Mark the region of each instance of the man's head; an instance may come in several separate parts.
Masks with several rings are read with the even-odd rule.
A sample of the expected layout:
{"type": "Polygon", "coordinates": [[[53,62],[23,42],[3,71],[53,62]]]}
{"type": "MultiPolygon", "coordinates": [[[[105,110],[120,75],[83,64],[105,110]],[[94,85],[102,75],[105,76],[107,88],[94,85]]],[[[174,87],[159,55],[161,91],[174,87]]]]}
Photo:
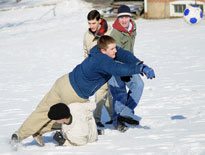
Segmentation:
{"type": "Polygon", "coordinates": [[[100,14],[97,10],[93,10],[89,12],[87,16],[87,17],[89,28],[92,32],[96,32],[98,29],[101,22],[100,14]]]}
{"type": "Polygon", "coordinates": [[[103,54],[105,54],[110,57],[114,59],[115,57],[116,51],[117,53],[116,46],[116,42],[112,37],[105,35],[103,36],[101,36],[98,41],[97,44],[100,50],[103,54]]]}
{"type": "Polygon", "coordinates": [[[70,110],[68,106],[66,104],[62,103],[58,103],[50,107],[48,114],[48,118],[52,120],[54,120],[59,123],[65,123],[67,119],[69,119],[71,116],[70,110]]]}
{"type": "Polygon", "coordinates": [[[117,15],[119,22],[124,28],[128,28],[129,26],[130,21],[131,17],[131,13],[130,8],[126,5],[121,5],[118,9],[118,15],[117,15]]]}

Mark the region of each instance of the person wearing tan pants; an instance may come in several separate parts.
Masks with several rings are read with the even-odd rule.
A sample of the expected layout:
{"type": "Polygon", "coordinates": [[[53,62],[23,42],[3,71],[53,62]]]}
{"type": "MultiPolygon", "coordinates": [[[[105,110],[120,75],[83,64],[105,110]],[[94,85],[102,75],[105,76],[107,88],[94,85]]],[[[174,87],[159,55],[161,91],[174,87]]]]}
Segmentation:
{"type": "Polygon", "coordinates": [[[26,120],[17,132],[12,135],[11,140],[17,143],[28,137],[32,135],[34,136],[39,135],[46,132],[51,131],[54,122],[48,119],[47,114],[51,106],[60,102],[67,104],[78,102],[83,103],[88,101],[89,97],[95,94],[97,90],[101,88],[111,77],[112,75],[123,76],[129,76],[135,74],[145,74],[149,80],[155,77],[154,70],[149,67],[145,65],[137,58],[132,54],[119,47],[116,47],[116,42],[112,37],[108,36],[102,36],[98,41],[97,45],[91,49],[90,56],[84,60],[81,64],[77,65],[70,73],[63,76],[58,79],[55,83],[51,89],[45,96],[34,111],[26,120]]]}

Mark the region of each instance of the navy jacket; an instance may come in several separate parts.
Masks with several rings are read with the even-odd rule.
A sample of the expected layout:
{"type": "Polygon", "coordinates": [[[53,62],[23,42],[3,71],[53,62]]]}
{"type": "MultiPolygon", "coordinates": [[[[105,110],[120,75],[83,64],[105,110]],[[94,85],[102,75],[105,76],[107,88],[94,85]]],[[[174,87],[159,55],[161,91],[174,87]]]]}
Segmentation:
{"type": "Polygon", "coordinates": [[[69,79],[72,86],[76,93],[82,98],[87,99],[91,96],[103,85],[110,79],[112,75],[117,76],[131,76],[131,75],[140,73],[141,67],[139,64],[141,61],[135,57],[132,53],[125,50],[119,47],[117,47],[117,51],[115,60],[106,55],[102,53],[96,44],[90,51],[90,53],[88,57],[80,64],[75,67],[72,72],[69,73],[69,79]]]}

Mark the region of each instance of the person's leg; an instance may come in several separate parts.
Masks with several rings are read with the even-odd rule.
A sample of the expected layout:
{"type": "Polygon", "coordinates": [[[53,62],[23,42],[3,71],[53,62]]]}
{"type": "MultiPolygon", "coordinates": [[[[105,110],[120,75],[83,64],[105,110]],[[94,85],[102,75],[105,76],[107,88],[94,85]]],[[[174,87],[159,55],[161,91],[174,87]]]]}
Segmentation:
{"type": "Polygon", "coordinates": [[[116,77],[112,76],[108,83],[109,83],[109,88],[113,98],[113,107],[112,105],[113,109],[113,125],[116,127],[118,124],[117,119],[119,114],[122,110],[121,107],[118,107],[118,104],[123,105],[125,105],[127,101],[127,92],[125,84],[123,81],[121,81],[120,77],[116,77]]]}
{"type": "Polygon", "coordinates": [[[24,122],[17,132],[20,141],[32,135],[33,135],[46,126],[49,122],[50,121],[48,117],[47,118],[47,113],[49,109],[49,107],[56,103],[58,103],[60,102],[60,98],[56,92],[55,89],[56,89],[56,85],[55,83],[52,89],[51,89],[39,104],[35,110],[32,113],[24,122]]]}
{"type": "Polygon", "coordinates": [[[41,129],[42,130],[45,132],[52,131],[51,130],[52,124],[55,122],[51,121],[50,120],[47,116],[47,114],[51,106],[58,103],[62,102],[66,104],[69,104],[75,102],[85,102],[88,100],[85,100],[77,96],[77,95],[72,88],[72,87],[69,82],[68,77],[68,75],[64,75],[56,81],[52,88],[47,94],[41,101],[37,107],[32,113],[26,120],[22,125],[17,132],[20,141],[28,137],[37,133],[41,133],[41,129]],[[46,129],[48,130],[47,131],[44,129],[47,125],[48,126],[46,129]],[[49,126],[51,127],[49,128],[48,128],[49,126]]]}
{"type": "Polygon", "coordinates": [[[113,123],[113,126],[118,129],[119,124],[121,127],[122,123],[122,122],[134,125],[138,125],[140,120],[141,120],[141,117],[138,116],[133,113],[133,110],[128,107],[120,102],[116,101],[115,106],[115,111],[117,111],[117,113],[115,119],[113,123]]]}
{"type": "Polygon", "coordinates": [[[139,76],[141,75],[136,74],[135,75],[134,74],[129,82],[126,82],[126,84],[129,90],[128,95],[128,97],[126,105],[127,106],[134,111],[135,108],[138,104],[142,95],[144,87],[144,83],[141,77],[139,76]]]}
{"type": "Polygon", "coordinates": [[[144,85],[142,80],[139,75],[133,75],[133,78],[131,78],[131,81],[126,83],[131,91],[130,93],[127,93],[125,84],[124,86],[123,83],[123,81],[121,81],[120,77],[111,78],[111,79],[109,82],[110,86],[110,90],[113,96],[113,102],[114,120],[113,124],[115,128],[116,127],[119,125],[119,118],[122,116],[129,121],[131,120],[135,121],[136,119],[136,122],[141,120],[140,116],[134,115],[134,109],[138,103],[142,94],[143,88],[144,85]],[[114,86],[118,86],[119,87],[114,87],[114,86]]]}
{"type": "Polygon", "coordinates": [[[101,122],[101,118],[102,108],[105,101],[103,101],[103,98],[102,100],[97,102],[96,108],[94,112],[94,116],[95,120],[96,123],[100,123],[101,122]]]}
{"type": "Polygon", "coordinates": [[[62,126],[62,124],[57,123],[54,121],[50,121],[46,124],[45,124],[43,128],[36,133],[34,134],[37,135],[43,135],[45,133],[55,130],[61,130],[62,126]]]}
{"type": "Polygon", "coordinates": [[[135,120],[140,121],[141,119],[142,118],[138,116],[133,113],[133,110],[126,106],[121,104],[118,102],[116,106],[116,108],[117,106],[119,110],[117,111],[119,111],[118,115],[121,116],[128,118],[131,118],[135,120]]]}
{"type": "Polygon", "coordinates": [[[113,118],[113,106],[112,102],[113,102],[111,93],[108,87],[107,99],[105,103],[105,107],[107,111],[110,118],[110,121],[106,122],[108,124],[112,124],[113,118]]]}
{"type": "Polygon", "coordinates": [[[96,92],[95,96],[96,108],[94,112],[94,115],[95,121],[99,127],[103,127],[103,124],[102,126],[98,123],[101,123],[101,117],[103,105],[105,105],[105,103],[107,99],[107,93],[108,91],[107,84],[105,84],[96,92]]]}

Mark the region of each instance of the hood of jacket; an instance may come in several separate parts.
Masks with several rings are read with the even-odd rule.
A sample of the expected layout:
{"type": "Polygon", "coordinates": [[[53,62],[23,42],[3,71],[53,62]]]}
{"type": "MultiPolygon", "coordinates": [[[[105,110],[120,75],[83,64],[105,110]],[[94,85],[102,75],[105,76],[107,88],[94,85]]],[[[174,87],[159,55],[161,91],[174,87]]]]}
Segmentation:
{"type": "Polygon", "coordinates": [[[127,33],[130,35],[133,33],[136,28],[134,23],[131,18],[130,21],[132,25],[132,27],[130,31],[129,31],[126,29],[120,24],[118,19],[117,18],[113,24],[113,28],[117,30],[122,32],[127,33]]]}

